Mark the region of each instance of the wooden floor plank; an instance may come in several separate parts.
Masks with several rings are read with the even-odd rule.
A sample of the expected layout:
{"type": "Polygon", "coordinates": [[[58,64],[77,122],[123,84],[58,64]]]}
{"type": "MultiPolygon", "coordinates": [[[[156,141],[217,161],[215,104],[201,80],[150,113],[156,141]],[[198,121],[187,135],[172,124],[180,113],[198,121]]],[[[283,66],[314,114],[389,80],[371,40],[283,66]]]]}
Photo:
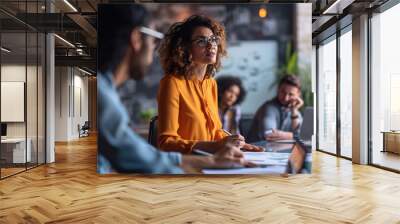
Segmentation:
{"type": "Polygon", "coordinates": [[[56,144],[56,163],[42,166],[0,181],[0,223],[222,223],[400,223],[400,175],[369,166],[354,165],[350,161],[341,159],[319,152],[313,152],[313,173],[309,175],[299,175],[286,178],[275,176],[230,176],[220,177],[198,176],[161,176],[97,175],[96,170],[96,136],[80,139],[80,141],[56,144]]]}

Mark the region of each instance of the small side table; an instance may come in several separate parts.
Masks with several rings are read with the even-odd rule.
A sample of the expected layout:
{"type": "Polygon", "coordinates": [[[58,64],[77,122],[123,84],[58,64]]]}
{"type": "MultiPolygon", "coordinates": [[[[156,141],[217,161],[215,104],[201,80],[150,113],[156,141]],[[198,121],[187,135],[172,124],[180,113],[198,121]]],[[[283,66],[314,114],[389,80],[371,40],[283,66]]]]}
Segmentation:
{"type": "Polygon", "coordinates": [[[383,135],[383,151],[381,152],[390,152],[398,154],[400,154],[400,131],[384,131],[380,133],[384,134],[383,135]]]}

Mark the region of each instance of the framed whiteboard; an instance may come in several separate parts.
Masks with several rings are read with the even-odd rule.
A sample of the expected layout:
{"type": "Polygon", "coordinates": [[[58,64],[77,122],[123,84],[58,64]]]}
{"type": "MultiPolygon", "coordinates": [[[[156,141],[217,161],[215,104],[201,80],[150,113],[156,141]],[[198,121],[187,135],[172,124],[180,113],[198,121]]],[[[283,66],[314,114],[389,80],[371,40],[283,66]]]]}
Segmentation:
{"type": "Polygon", "coordinates": [[[1,122],[24,122],[24,112],[25,92],[25,82],[1,82],[1,122]]]}

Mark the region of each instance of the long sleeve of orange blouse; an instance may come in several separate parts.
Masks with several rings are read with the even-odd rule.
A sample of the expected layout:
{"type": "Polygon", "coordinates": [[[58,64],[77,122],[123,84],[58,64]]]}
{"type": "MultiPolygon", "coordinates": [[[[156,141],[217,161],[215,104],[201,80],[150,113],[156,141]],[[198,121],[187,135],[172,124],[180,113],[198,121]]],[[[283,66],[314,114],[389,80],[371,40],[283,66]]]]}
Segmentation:
{"type": "Polygon", "coordinates": [[[158,145],[160,149],[167,151],[177,151],[183,153],[190,153],[194,145],[199,141],[215,141],[223,138],[227,135],[222,131],[222,125],[218,114],[217,87],[215,80],[212,78],[208,78],[202,81],[194,80],[189,80],[179,76],[173,75],[167,75],[161,80],[158,95],[158,145]]]}

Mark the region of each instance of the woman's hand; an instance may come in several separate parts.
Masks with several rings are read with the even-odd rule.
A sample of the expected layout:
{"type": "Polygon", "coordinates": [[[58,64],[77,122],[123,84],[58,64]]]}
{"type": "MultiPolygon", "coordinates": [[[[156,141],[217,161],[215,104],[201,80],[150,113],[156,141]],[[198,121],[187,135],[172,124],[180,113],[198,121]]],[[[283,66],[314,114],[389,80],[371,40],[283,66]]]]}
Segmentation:
{"type": "Polygon", "coordinates": [[[217,141],[200,141],[195,144],[192,149],[198,149],[203,150],[207,152],[214,153],[225,147],[229,145],[241,148],[245,145],[244,138],[243,136],[239,135],[231,135],[224,137],[224,138],[217,141]]]}
{"type": "Polygon", "coordinates": [[[225,138],[221,140],[220,144],[225,145],[230,144],[240,148],[246,151],[259,152],[265,151],[264,150],[264,148],[257,146],[252,145],[245,142],[245,138],[241,135],[229,135],[231,136],[226,136],[225,138]]]}
{"type": "Polygon", "coordinates": [[[261,152],[265,151],[265,149],[261,147],[253,145],[246,143],[245,144],[242,148],[243,150],[253,152],[261,152]]]}
{"type": "Polygon", "coordinates": [[[184,155],[182,157],[182,162],[181,166],[186,173],[193,173],[197,174],[201,172],[202,169],[209,168],[226,168],[249,167],[256,167],[257,165],[244,159],[244,155],[242,151],[238,147],[231,144],[220,145],[220,146],[212,156],[206,156],[184,155]]]}
{"type": "Polygon", "coordinates": [[[246,166],[247,167],[252,167],[257,166],[251,162],[245,161],[243,152],[241,151],[239,147],[232,145],[228,143],[218,150],[217,151],[213,156],[214,164],[213,168],[229,168],[246,166]]]}
{"type": "Polygon", "coordinates": [[[247,143],[245,143],[245,139],[242,135],[238,134],[239,135],[231,135],[227,136],[218,142],[219,145],[223,146],[228,144],[241,148],[247,143]]]}

